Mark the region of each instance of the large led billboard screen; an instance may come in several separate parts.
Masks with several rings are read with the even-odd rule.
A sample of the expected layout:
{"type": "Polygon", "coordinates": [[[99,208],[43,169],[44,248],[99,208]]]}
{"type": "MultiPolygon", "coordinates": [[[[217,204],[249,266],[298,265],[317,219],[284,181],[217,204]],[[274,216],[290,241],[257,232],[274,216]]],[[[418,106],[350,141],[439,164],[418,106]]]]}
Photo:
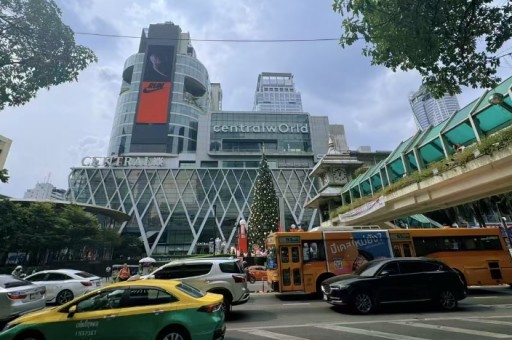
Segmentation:
{"type": "Polygon", "coordinates": [[[169,99],[171,94],[172,86],[171,80],[172,74],[174,54],[174,46],[162,45],[149,45],[146,52],[146,58],[141,88],[138,108],[136,116],[136,123],[166,124],[168,119],[169,105],[169,99]]]}

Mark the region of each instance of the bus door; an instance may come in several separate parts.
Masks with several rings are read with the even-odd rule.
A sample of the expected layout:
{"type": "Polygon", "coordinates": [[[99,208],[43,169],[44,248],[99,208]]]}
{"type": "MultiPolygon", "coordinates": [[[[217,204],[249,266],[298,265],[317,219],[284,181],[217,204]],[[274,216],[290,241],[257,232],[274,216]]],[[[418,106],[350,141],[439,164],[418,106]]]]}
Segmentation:
{"type": "Polygon", "coordinates": [[[393,256],[396,257],[413,257],[413,248],[412,241],[404,241],[402,242],[393,242],[392,246],[393,248],[393,256]]]}
{"type": "Polygon", "coordinates": [[[281,262],[280,260],[281,265],[279,269],[281,282],[280,281],[281,292],[292,291],[303,291],[304,288],[302,274],[302,259],[300,243],[296,245],[292,245],[282,246],[279,247],[281,262]]]}

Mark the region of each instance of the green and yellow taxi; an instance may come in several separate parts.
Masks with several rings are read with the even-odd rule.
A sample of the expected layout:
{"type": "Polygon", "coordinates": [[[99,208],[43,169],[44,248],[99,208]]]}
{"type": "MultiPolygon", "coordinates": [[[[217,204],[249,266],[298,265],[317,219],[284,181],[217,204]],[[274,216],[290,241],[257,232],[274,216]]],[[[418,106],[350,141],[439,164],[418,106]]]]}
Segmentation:
{"type": "Polygon", "coordinates": [[[8,323],[0,335],[0,340],[59,340],[80,339],[84,340],[107,339],[145,339],[168,340],[223,339],[225,334],[224,313],[222,306],[223,299],[222,295],[206,293],[179,281],[161,280],[141,280],[116,283],[86,294],[61,306],[24,315],[8,323]]]}

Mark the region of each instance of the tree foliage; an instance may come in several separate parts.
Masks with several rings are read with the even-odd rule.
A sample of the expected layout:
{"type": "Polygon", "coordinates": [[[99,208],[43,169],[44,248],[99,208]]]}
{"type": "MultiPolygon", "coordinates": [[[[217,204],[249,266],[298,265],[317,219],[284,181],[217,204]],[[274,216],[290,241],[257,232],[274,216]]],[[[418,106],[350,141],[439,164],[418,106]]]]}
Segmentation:
{"type": "Polygon", "coordinates": [[[420,73],[427,88],[435,97],[441,97],[446,93],[455,94],[461,92],[460,86],[491,88],[502,80],[496,75],[501,56],[495,54],[512,35],[512,5],[511,1],[497,2],[490,0],[446,0],[430,1],[400,0],[333,0],[333,10],[340,13],[343,17],[342,25],[343,33],[340,39],[342,47],[349,46],[361,40],[367,44],[362,51],[364,55],[372,58],[372,64],[382,65],[394,70],[416,70],[420,73]]]}
{"type": "Polygon", "coordinates": [[[8,171],[7,169],[0,169],[0,182],[5,183],[7,183],[9,178],[8,171]]]}
{"type": "Polygon", "coordinates": [[[93,216],[87,213],[80,207],[72,205],[63,207],[50,203],[33,203],[25,205],[7,200],[0,200],[0,254],[12,252],[26,253],[32,264],[43,264],[51,260],[84,260],[91,259],[91,256],[100,257],[107,247],[111,253],[113,247],[118,247],[121,243],[120,237],[115,231],[107,229],[101,229],[98,220],[93,216]]]}
{"type": "Polygon", "coordinates": [[[274,187],[273,176],[268,166],[266,156],[263,154],[259,167],[254,190],[253,200],[250,211],[251,211],[248,224],[248,239],[251,246],[257,245],[262,252],[265,248],[265,240],[267,235],[271,232],[277,231],[279,218],[279,202],[274,187]]]}
{"type": "Polygon", "coordinates": [[[62,23],[60,10],[53,0],[0,0],[0,111],[6,106],[13,106],[25,104],[34,97],[39,89],[46,88],[66,82],[76,80],[79,73],[91,63],[97,61],[95,54],[89,49],[75,43],[74,34],[70,27],[62,23]]]}

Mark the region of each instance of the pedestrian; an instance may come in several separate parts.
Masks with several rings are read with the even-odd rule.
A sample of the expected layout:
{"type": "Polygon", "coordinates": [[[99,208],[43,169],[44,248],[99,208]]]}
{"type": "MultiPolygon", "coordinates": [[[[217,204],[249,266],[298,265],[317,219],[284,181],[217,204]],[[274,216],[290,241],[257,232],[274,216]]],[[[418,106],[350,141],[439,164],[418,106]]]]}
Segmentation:
{"type": "Polygon", "coordinates": [[[111,267],[107,265],[107,266],[105,270],[105,276],[106,282],[110,282],[111,274],[112,270],[111,267]]]}
{"type": "Polygon", "coordinates": [[[20,279],[24,276],[23,273],[23,267],[20,265],[19,265],[12,271],[11,275],[16,278],[20,279]]]}
{"type": "Polygon", "coordinates": [[[130,271],[126,263],[125,263],[121,269],[119,270],[118,277],[118,281],[125,281],[131,276],[130,271]]]}

